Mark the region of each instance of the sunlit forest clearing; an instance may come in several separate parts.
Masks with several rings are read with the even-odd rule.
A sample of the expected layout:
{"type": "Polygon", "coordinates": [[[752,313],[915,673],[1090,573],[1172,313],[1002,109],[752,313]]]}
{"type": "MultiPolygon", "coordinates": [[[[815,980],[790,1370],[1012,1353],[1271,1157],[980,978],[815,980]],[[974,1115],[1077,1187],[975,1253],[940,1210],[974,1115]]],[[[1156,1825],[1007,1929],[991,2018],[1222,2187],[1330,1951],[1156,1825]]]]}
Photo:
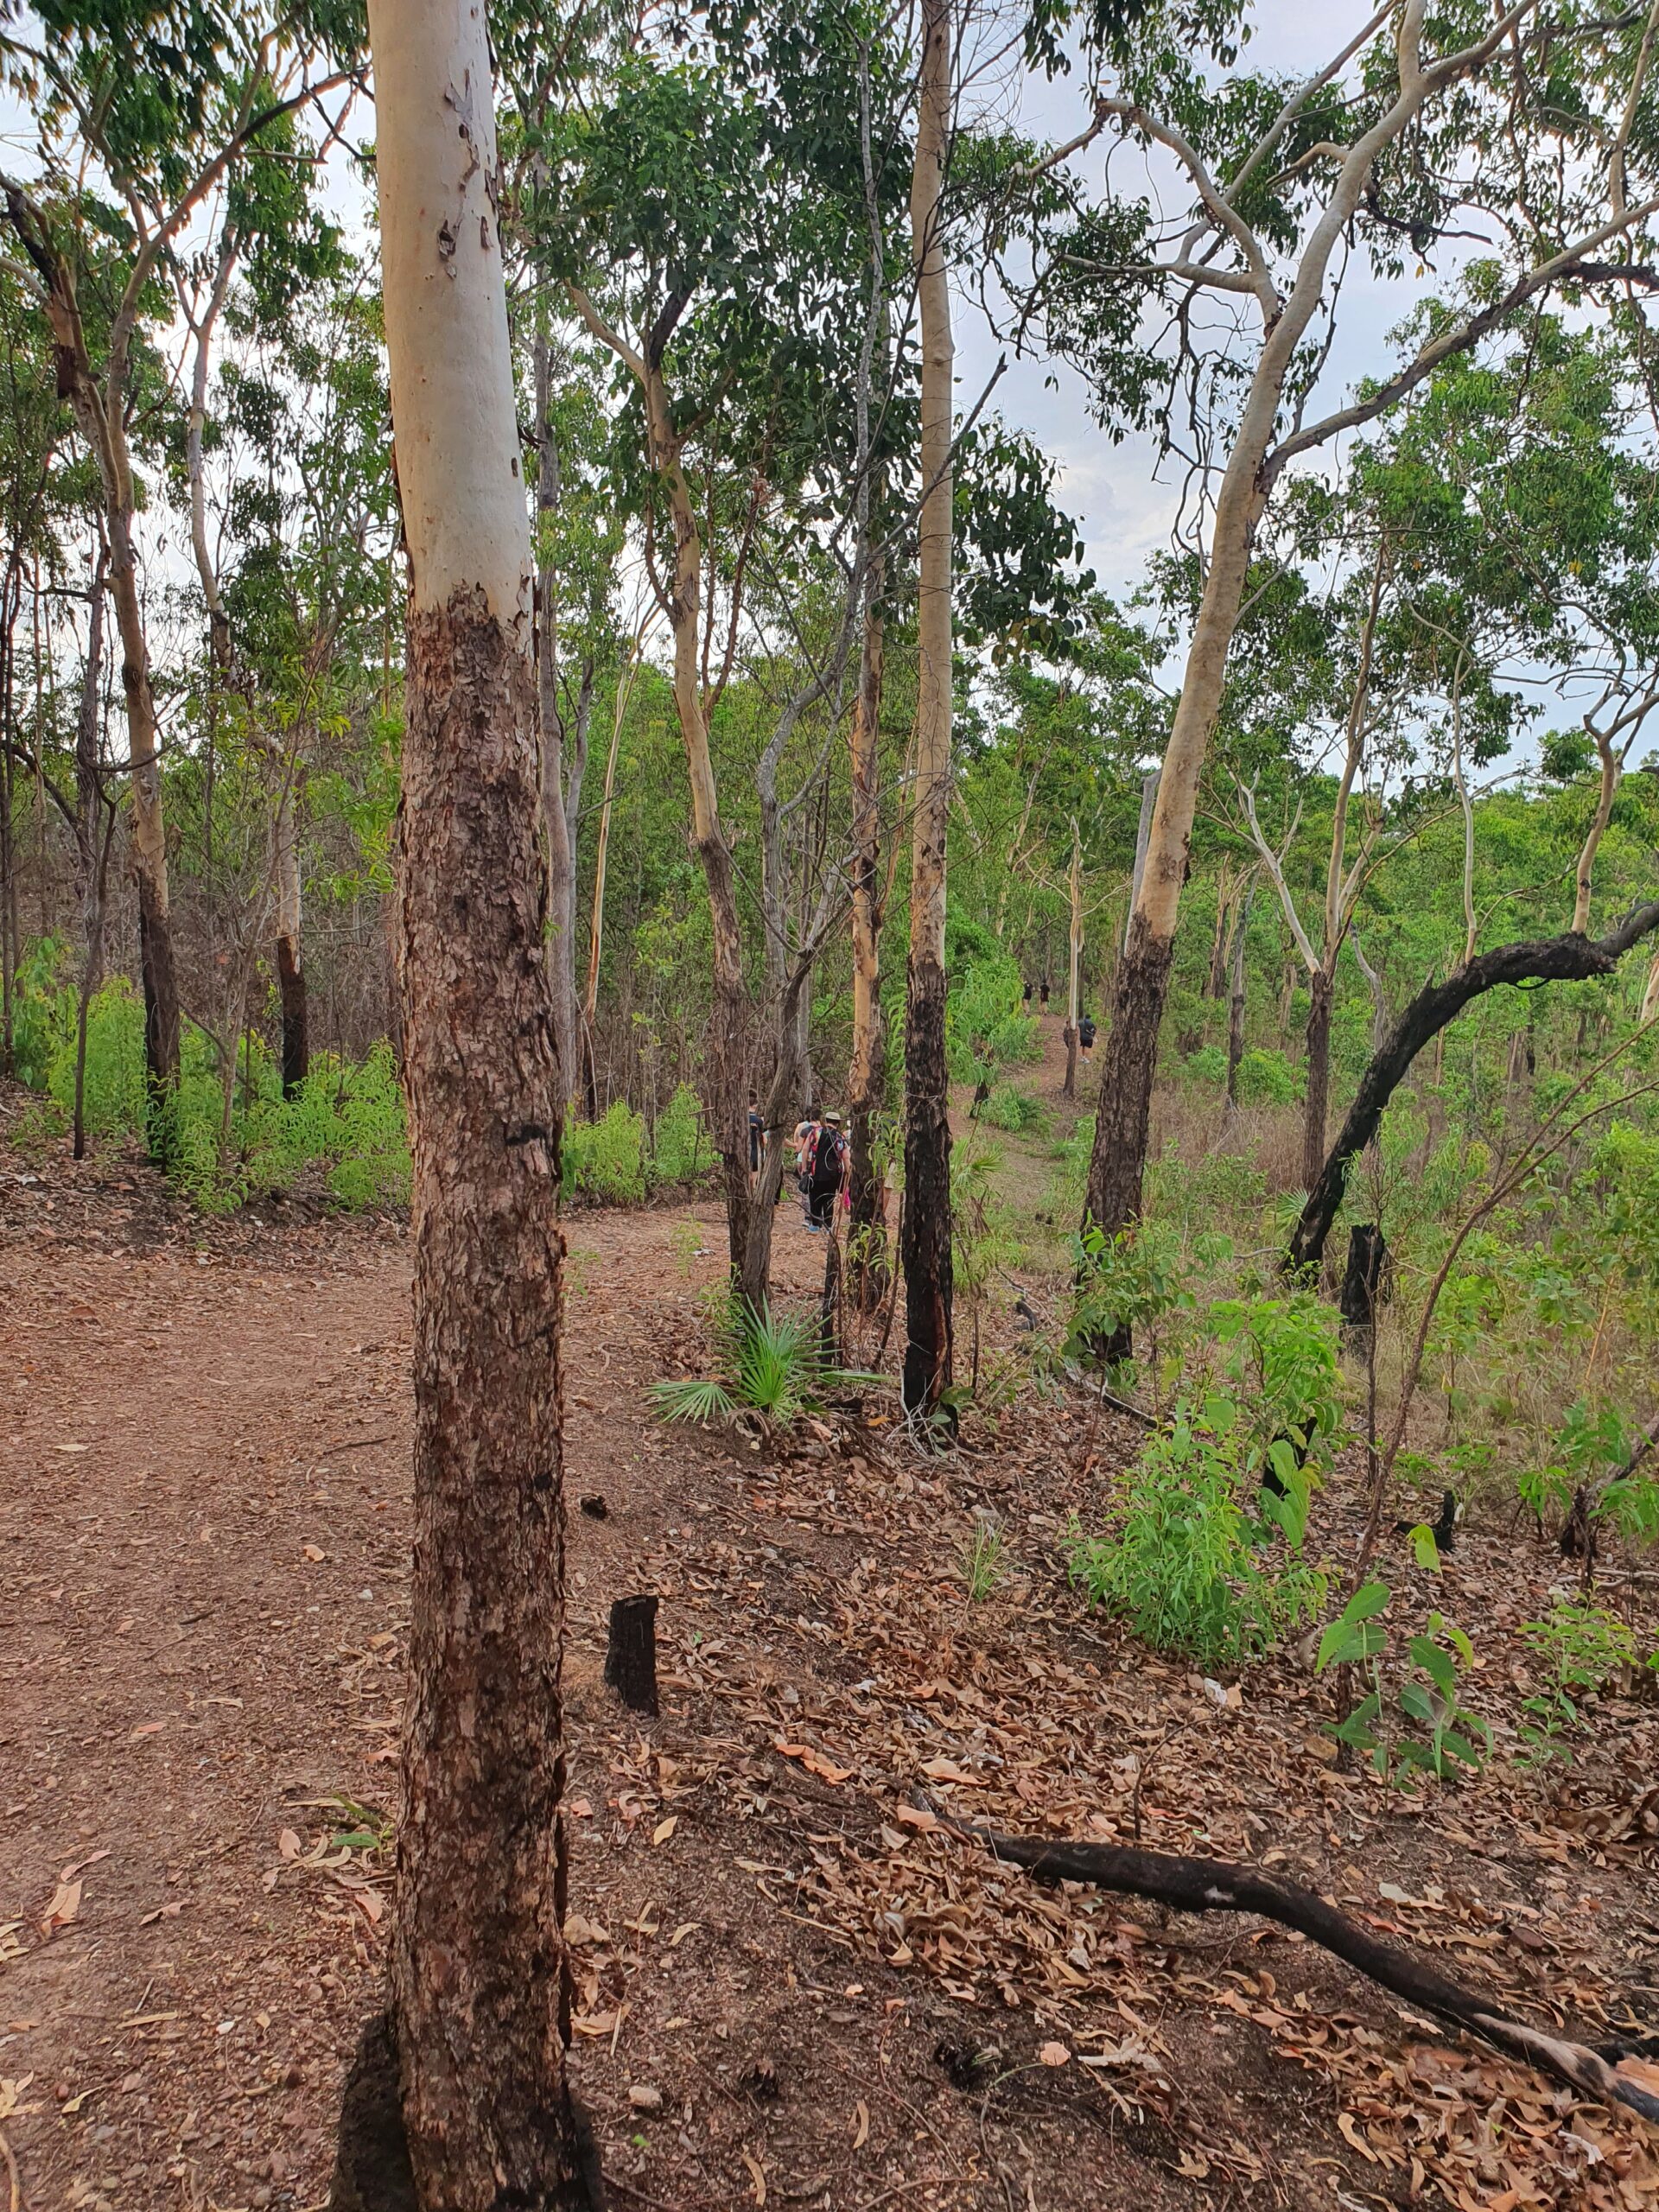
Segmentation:
{"type": "Polygon", "coordinates": [[[569,2212],[594,2206],[1641,2212],[1659,2193],[1659,1],[1314,12],[1227,0],[544,10],[483,0],[44,0],[0,13],[0,2212],[569,2212]]]}

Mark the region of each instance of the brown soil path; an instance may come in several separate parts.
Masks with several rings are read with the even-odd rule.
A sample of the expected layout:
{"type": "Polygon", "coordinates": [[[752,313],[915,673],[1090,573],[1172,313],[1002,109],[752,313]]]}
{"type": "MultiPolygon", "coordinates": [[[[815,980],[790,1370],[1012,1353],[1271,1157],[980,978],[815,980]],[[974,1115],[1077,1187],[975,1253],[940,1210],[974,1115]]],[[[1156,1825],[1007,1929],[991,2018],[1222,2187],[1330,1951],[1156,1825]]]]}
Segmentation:
{"type": "MultiPolygon", "coordinates": [[[[1335,1777],[1306,1746],[1306,1684],[1253,1681],[1243,1711],[1217,1710],[1197,1681],[1100,1642],[1054,1571],[1061,1522],[1127,1444],[1086,1412],[1033,1402],[1000,1448],[930,1470],[853,1414],[801,1427],[784,1446],[664,1430],[649,1415],[648,1383],[704,1362],[696,1299],[721,1272],[714,1217],[684,1209],[570,1217],[569,1490],[606,1501],[604,1519],[572,1512],[571,1656],[578,2081],[597,2120],[615,2204],[1004,2212],[1397,2202],[1427,2161],[1423,2203],[1637,2209],[1659,2200],[1638,2132],[1477,2054],[1440,2048],[1308,1952],[1245,1924],[1193,1929],[1083,1896],[1052,1899],[904,1820],[916,1775],[1008,1825],[1148,1835],[1182,1847],[1268,1853],[1382,1915],[1375,1879],[1387,1869],[1414,1941],[1461,1945],[1452,1963],[1511,1977],[1511,1999],[1546,2011],[1562,1973],[1602,2021],[1639,1970],[1643,1858],[1597,1867],[1546,1840],[1545,1884],[1518,1870],[1512,1815],[1465,1802],[1459,1817],[1502,1840],[1454,1891],[1443,1838],[1335,1777]],[[639,1587],[664,1595],[664,1718],[633,1724],[598,1679],[609,1599],[639,1587]],[[994,1509],[1008,1536],[1002,1580],[985,1604],[968,1604],[958,1573],[972,1513],[994,1509]]],[[[394,1226],[152,1224],[130,1166],[76,1185],[60,1166],[0,1184],[0,2114],[29,2212],[291,2212],[325,2202],[340,2071],[384,1973],[408,1548],[406,1241],[394,1226]]],[[[823,1257],[786,1206],[779,1224],[780,1285],[810,1291],[823,1257]]]]}

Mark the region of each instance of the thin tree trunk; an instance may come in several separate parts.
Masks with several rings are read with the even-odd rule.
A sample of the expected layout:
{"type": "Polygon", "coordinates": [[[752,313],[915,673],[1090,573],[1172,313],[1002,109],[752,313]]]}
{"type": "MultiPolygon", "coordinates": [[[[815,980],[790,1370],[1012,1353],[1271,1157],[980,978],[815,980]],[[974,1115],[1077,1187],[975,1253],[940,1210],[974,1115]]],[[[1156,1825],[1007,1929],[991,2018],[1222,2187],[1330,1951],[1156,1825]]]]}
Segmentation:
{"type": "Polygon", "coordinates": [[[1237,1109],[1237,1077],[1244,1050],[1246,999],[1246,959],[1248,925],[1258,878],[1253,874],[1246,886],[1235,923],[1231,950],[1226,1090],[1226,1117],[1229,1122],[1237,1109]]]}
{"type": "Polygon", "coordinates": [[[551,528],[560,501],[559,458],[551,421],[550,346],[543,315],[532,346],[537,437],[539,448],[536,500],[538,540],[537,549],[537,667],[544,813],[549,858],[550,962],[556,1034],[563,1093],[567,1101],[574,1096],[577,1080],[576,1024],[574,960],[575,859],[566,804],[563,729],[559,706],[558,576],[552,558],[551,528]]]}
{"type": "Polygon", "coordinates": [[[1127,952],[1130,940],[1134,913],[1140,899],[1154,813],[1161,772],[1160,768],[1142,772],[1141,797],[1137,827],[1128,912],[1126,916],[1122,948],[1127,952]]]}
{"type": "Polygon", "coordinates": [[[170,916],[159,734],[130,528],[131,509],[118,499],[111,502],[107,514],[111,547],[111,589],[121,639],[132,798],[131,861],[137,891],[151,1151],[158,1158],[166,1156],[172,1141],[170,1106],[180,1069],[180,1014],[170,916]]]}
{"type": "Polygon", "coordinates": [[[59,385],[98,467],[110,553],[110,584],[122,646],[132,806],[131,861],[138,897],[150,1144],[158,1158],[169,1149],[172,1133],[171,1099],[179,1074],[180,1017],[170,921],[158,728],[132,533],[135,498],[125,423],[127,364],[133,327],[125,302],[111,330],[107,391],[100,391],[89,356],[72,266],[54,243],[45,222],[24,194],[8,184],[6,194],[10,219],[45,289],[43,302],[54,339],[59,385]]]}
{"type": "Polygon", "coordinates": [[[285,1100],[297,1096],[309,1075],[308,1012],[307,982],[302,963],[302,903],[299,849],[297,755],[291,752],[279,764],[280,780],[273,830],[276,939],[282,1034],[282,1092],[285,1100]]]}
{"type": "Polygon", "coordinates": [[[1325,966],[1320,964],[1309,976],[1310,1004],[1306,1035],[1306,1056],[1302,1167],[1303,1189],[1312,1191],[1325,1163],[1329,1092],[1331,1029],[1335,980],[1325,966]]]}
{"type": "Polygon", "coordinates": [[[880,798],[879,727],[884,671],[885,624],[879,598],[882,580],[878,565],[869,582],[861,644],[859,688],[849,735],[852,806],[852,1041],[848,1086],[850,1251],[853,1298],[860,1313],[874,1313],[886,1290],[886,1255],[875,1248],[882,1236],[885,1211],[884,1178],[877,1172],[873,1152],[874,1128],[886,1094],[886,1033],[880,986],[880,940],[882,911],[880,798]]]}
{"type": "Polygon", "coordinates": [[[632,653],[624,670],[619,672],[596,842],[588,973],[582,1013],[582,1058],[585,1109],[588,1121],[597,1118],[597,1091],[593,1040],[603,940],[604,912],[608,853],[620,739],[627,703],[639,665],[641,639],[636,635],[632,653]]]}
{"type": "Polygon", "coordinates": [[[73,1110],[73,1154],[77,1161],[86,1156],[85,1079],[89,1005],[100,982],[105,931],[106,874],[111,830],[100,838],[99,822],[101,791],[99,730],[104,626],[105,552],[100,539],[90,590],[88,645],[76,731],[76,834],[78,887],[82,911],[85,944],[80,988],[78,995],[76,1054],[73,1110]]]}
{"type": "Polygon", "coordinates": [[[910,947],[906,985],[905,1159],[906,1194],[901,1247],[907,1319],[901,1394],[907,1415],[932,1415],[952,1375],[952,1273],[944,952],[947,817],[950,799],[952,696],[952,340],[949,287],[941,235],[943,178],[950,124],[951,72],[950,0],[923,0],[919,104],[911,199],[912,250],[917,274],[921,347],[920,466],[923,492],[918,524],[917,768],[912,840],[910,947]]]}
{"type": "Polygon", "coordinates": [[[505,2204],[566,2209],[586,2202],[564,2064],[562,1644],[564,1598],[559,1165],[562,1095],[548,978],[531,554],[495,203],[497,162],[489,48],[483,10],[453,0],[371,0],[387,347],[410,580],[400,856],[401,958],[413,1183],[416,1535],[405,1778],[391,1964],[404,2117],[421,2212],[498,2212],[505,2204]]]}

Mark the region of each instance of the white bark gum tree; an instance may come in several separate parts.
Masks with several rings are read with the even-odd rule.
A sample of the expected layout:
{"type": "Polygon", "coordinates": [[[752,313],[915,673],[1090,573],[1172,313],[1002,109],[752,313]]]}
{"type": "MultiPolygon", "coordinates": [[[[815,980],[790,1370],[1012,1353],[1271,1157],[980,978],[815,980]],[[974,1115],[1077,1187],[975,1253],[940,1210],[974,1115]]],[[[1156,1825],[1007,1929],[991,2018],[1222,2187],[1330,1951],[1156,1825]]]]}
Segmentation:
{"type": "Polygon", "coordinates": [[[677,428],[663,364],[664,351],[686,301],[671,301],[639,348],[609,325],[581,287],[568,285],[571,302],[591,332],[620,359],[640,386],[650,463],[669,503],[674,542],[672,574],[666,596],[672,640],[672,690],[686,758],[691,800],[693,839],[702,864],[709,905],[713,946],[714,1013],[706,1049],[706,1100],[715,1148],[723,1165],[730,1261],[734,1281],[743,1287],[749,1241],[750,1192],[745,1069],[748,998],[731,843],[721,821],[699,655],[702,619],[702,537],[683,462],[685,432],[677,428]]]}
{"type": "MultiPolygon", "coordinates": [[[[1535,15],[1538,0],[1516,0],[1474,44],[1432,60],[1421,53],[1427,0],[1408,0],[1401,10],[1380,9],[1327,67],[1294,93],[1230,181],[1219,181],[1181,130],[1133,99],[1101,96],[1091,126],[1065,151],[1075,152],[1111,124],[1165,149],[1185,174],[1196,203],[1184,237],[1172,255],[1138,272],[1195,293],[1208,286],[1255,302],[1262,333],[1215,500],[1203,589],[1150,827],[1146,869],[1134,901],[1105,1049],[1084,1217],[1112,1235],[1139,1215],[1159,1039],[1201,775],[1217,715],[1258,525],[1274,481],[1292,459],[1376,416],[1529,301],[1592,264],[1603,246],[1644,223],[1659,207],[1659,198],[1628,204],[1623,157],[1611,164],[1608,216],[1521,272],[1479,310],[1440,325],[1408,364],[1351,403],[1311,423],[1299,397],[1288,430],[1281,435],[1281,416],[1337,253],[1359,213],[1379,158],[1416,124],[1428,102],[1454,85],[1478,76],[1535,15]],[[1381,35],[1393,39],[1397,89],[1368,128],[1347,144],[1321,143],[1300,159],[1334,165],[1335,176],[1295,255],[1287,284],[1275,279],[1268,245],[1238,209],[1242,187],[1262,168],[1310,99],[1381,35]]],[[[1642,87],[1638,64],[1625,110],[1628,120],[1642,87]]]]}
{"type": "Polygon", "coordinates": [[[554,1016],[565,1102],[575,1096],[580,1072],[575,969],[577,835],[596,674],[590,658],[577,670],[568,725],[561,702],[559,579],[545,538],[561,499],[558,461],[551,416],[551,351],[545,328],[538,328],[532,346],[536,431],[539,449],[536,502],[537,523],[543,537],[537,551],[537,655],[538,708],[543,754],[543,803],[549,856],[549,894],[554,1016]]]}
{"type": "MultiPolygon", "coordinates": [[[[281,1083],[284,1098],[297,1096],[309,1073],[308,990],[302,957],[302,880],[300,849],[300,801],[304,773],[298,725],[287,746],[259,728],[250,712],[245,733],[264,761],[271,779],[271,899],[281,1026],[281,1083]]],[[[232,627],[208,536],[204,448],[212,342],[242,250],[234,231],[226,231],[207,298],[198,310],[179,281],[180,307],[191,333],[194,357],[186,448],[192,549],[208,616],[210,681],[207,744],[210,758],[216,745],[221,696],[236,683],[232,627]]],[[[333,626],[314,641],[308,659],[315,669],[333,649],[333,626]]]]}
{"type": "Polygon", "coordinates": [[[421,2212],[488,2212],[506,2203],[561,2208],[586,2202],[564,2072],[561,1668],[564,1589],[559,1195],[561,1088],[550,992],[529,517],[520,461],[497,207],[499,190],[489,47],[482,0],[372,0],[386,338],[408,569],[407,715],[400,835],[400,959],[413,1180],[416,1534],[408,1727],[391,1973],[404,2115],[421,2212]]]}
{"type": "Polygon", "coordinates": [[[907,1319],[902,1387],[905,1408],[912,1418],[932,1416],[951,1380],[953,1345],[950,1187],[945,1023],[946,836],[951,784],[952,661],[952,439],[953,349],[949,283],[942,238],[943,187],[951,125],[951,0],[923,0],[919,100],[910,210],[921,349],[918,613],[918,694],[912,849],[911,927],[906,989],[904,1215],[899,1244],[907,1319]]]}

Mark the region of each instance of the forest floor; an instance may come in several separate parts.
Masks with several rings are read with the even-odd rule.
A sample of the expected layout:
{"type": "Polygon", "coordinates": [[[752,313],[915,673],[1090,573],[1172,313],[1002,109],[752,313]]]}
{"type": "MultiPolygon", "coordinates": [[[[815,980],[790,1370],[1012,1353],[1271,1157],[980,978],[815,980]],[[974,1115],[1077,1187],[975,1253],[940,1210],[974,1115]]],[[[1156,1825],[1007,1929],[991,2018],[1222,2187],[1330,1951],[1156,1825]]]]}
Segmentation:
{"type": "MultiPolygon", "coordinates": [[[[575,2080],[595,2123],[614,2207],[931,2207],[944,2212],[1171,2212],[1197,2207],[1458,2206],[1459,2212],[1628,2212],[1659,2202],[1659,2147],[1643,2126],[1411,2016],[1316,1948],[1257,1919],[1196,1920],[1083,1891],[1040,1889],[912,1810],[914,1789],[1009,1830],[1142,1841],[1274,1865],[1523,2014],[1592,2039],[1659,2026],[1659,1722],[1651,1706],[1611,1698],[1566,1779],[1496,1758],[1478,1782],[1408,1797],[1331,1764],[1326,1688],[1287,1657],[1217,1684],[1162,1663],[1090,1615],[1063,1571],[1066,1516],[1091,1522],[1137,1437],[1078,1393],[1027,1391],[998,1427],[972,1420],[959,1455],[926,1462],[898,1441],[876,1399],[770,1441],[662,1428],[646,1402],[652,1380],[705,1366],[697,1297],[721,1272],[712,1208],[571,1214],[567,1413],[575,2080]],[[615,1595],[659,1593],[663,1717],[632,1720],[601,1682],[605,1618],[615,1595]],[[990,1510],[1006,1534],[1001,1579],[974,1603],[962,1570],[976,1513],[990,1510]]],[[[410,1541],[409,1250],[403,1227],[264,1205],[209,1224],[168,1199],[135,1158],[10,1149],[0,1126],[0,2203],[35,2212],[291,2212],[326,2202],[341,2075],[384,1978],[410,1541]]],[[[1524,1680],[1519,1630],[1562,1573],[1553,1553],[1497,1525],[1465,1531],[1433,1591],[1477,1637],[1478,1701],[1508,1744],[1524,1680]]],[[[778,1234],[779,1286],[810,1294],[823,1253],[786,1205],[778,1234]]],[[[1354,1508],[1339,1481],[1322,1497],[1319,1541],[1346,1556],[1354,1508]]]]}

